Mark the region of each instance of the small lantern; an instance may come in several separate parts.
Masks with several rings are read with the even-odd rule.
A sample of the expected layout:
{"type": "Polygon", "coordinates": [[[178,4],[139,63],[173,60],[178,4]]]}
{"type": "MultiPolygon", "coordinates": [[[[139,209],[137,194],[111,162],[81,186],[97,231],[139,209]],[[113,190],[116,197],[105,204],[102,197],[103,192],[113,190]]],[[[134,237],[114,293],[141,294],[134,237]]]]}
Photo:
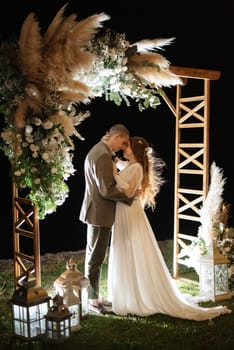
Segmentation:
{"type": "Polygon", "coordinates": [[[61,296],[57,295],[53,298],[53,304],[49,309],[45,317],[46,321],[46,334],[48,339],[51,340],[58,341],[62,341],[69,337],[71,333],[71,314],[69,311],[68,307],[66,307],[63,303],[63,299],[61,296]]]}
{"type": "Polygon", "coordinates": [[[224,255],[219,252],[218,248],[214,242],[213,247],[213,251],[203,256],[200,260],[200,272],[199,277],[200,291],[200,295],[208,298],[213,301],[225,300],[231,298],[231,293],[229,292],[228,279],[228,260],[224,255]]]}
{"type": "Polygon", "coordinates": [[[80,271],[76,267],[76,265],[71,257],[66,264],[66,271],[59,276],[54,283],[54,286],[56,290],[56,293],[62,296],[65,304],[69,310],[72,315],[71,320],[71,330],[75,331],[80,329],[80,325],[81,319],[88,311],[88,294],[87,287],[89,284],[89,280],[82,275],[80,271]]]}
{"type": "Polygon", "coordinates": [[[10,302],[11,306],[13,321],[13,332],[16,336],[27,339],[32,339],[45,334],[46,332],[45,316],[48,310],[49,306],[49,302],[50,298],[47,293],[42,287],[36,286],[36,278],[29,279],[28,274],[26,279],[22,281],[22,285],[15,291],[10,302]]]}

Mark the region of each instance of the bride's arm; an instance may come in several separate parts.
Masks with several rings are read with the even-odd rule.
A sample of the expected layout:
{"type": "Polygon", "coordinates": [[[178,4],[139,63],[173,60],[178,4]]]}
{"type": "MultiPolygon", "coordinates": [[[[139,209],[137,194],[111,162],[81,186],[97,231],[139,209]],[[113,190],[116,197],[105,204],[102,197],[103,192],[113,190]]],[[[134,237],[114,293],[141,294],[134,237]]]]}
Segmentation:
{"type": "Polygon", "coordinates": [[[116,186],[121,192],[125,192],[123,191],[129,188],[129,186],[128,182],[122,179],[121,177],[116,163],[118,162],[114,161],[113,162],[113,174],[116,181],[116,186]]]}
{"type": "Polygon", "coordinates": [[[131,166],[126,170],[128,170],[127,174],[125,170],[125,177],[121,176],[121,172],[117,173],[114,175],[117,185],[118,189],[122,191],[129,197],[133,197],[137,192],[140,186],[142,180],[143,172],[142,168],[140,164],[133,164],[135,165],[131,166]]]}

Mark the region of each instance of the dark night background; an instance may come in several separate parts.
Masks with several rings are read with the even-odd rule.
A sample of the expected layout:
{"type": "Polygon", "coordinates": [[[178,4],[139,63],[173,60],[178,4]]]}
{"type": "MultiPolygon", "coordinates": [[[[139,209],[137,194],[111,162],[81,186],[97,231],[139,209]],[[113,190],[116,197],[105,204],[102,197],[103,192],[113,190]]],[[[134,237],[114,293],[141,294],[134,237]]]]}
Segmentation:
{"type": "MultiPolygon", "coordinates": [[[[65,14],[76,13],[78,20],[96,13],[105,12],[112,17],[109,21],[104,22],[104,26],[125,34],[127,39],[132,43],[141,39],[165,38],[176,37],[174,43],[165,47],[165,51],[160,52],[175,66],[179,66],[221,71],[221,79],[211,82],[210,145],[210,162],[215,161],[217,165],[224,170],[224,175],[227,179],[223,196],[225,201],[232,205],[230,225],[234,225],[233,145],[233,81],[234,77],[233,68],[234,63],[233,40],[234,28],[233,24],[234,16],[234,4],[229,0],[219,1],[219,6],[207,1],[164,1],[156,2],[145,0],[141,2],[109,0],[89,1],[45,1],[25,0],[17,1],[9,0],[0,4],[0,40],[4,40],[13,35],[18,36],[23,21],[30,12],[35,12],[41,26],[42,30],[46,28],[58,10],[66,3],[68,4],[65,14]]],[[[134,100],[129,108],[124,105],[118,107],[102,98],[97,98],[88,106],[91,116],[82,123],[78,129],[86,141],[74,140],[76,147],[74,158],[74,163],[77,170],[74,176],[69,178],[70,195],[62,207],[58,207],[57,212],[40,221],[41,254],[63,251],[84,249],[86,240],[86,226],[79,221],[79,213],[84,191],[83,163],[85,155],[93,144],[97,142],[111,125],[118,122],[124,123],[129,129],[132,135],[138,135],[147,138],[156,149],[167,165],[164,174],[166,181],[158,197],[156,212],[147,212],[157,239],[162,240],[173,238],[174,158],[175,118],[163,100],[156,110],[148,110],[139,112],[134,100]]],[[[0,258],[12,258],[12,225],[11,180],[8,175],[9,167],[8,160],[1,151],[0,156],[1,177],[0,186],[0,258]]],[[[163,88],[168,96],[175,96],[175,88],[163,88]]]]}

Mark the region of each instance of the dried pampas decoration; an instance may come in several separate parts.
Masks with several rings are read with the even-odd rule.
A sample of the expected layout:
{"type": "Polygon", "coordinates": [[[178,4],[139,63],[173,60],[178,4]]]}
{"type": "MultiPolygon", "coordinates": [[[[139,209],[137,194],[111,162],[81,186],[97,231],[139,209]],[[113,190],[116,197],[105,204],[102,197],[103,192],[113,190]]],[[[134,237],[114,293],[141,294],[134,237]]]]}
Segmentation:
{"type": "Polygon", "coordinates": [[[163,86],[168,87],[176,85],[182,85],[182,80],[178,76],[171,72],[169,68],[170,62],[163,56],[155,51],[162,48],[163,46],[171,44],[174,38],[167,39],[145,39],[141,41],[132,44],[129,51],[128,64],[129,71],[141,79],[145,80],[151,87],[159,88],[163,86]]]}
{"type": "Polygon", "coordinates": [[[45,114],[47,108],[58,110],[60,105],[65,105],[71,102],[80,103],[78,102],[88,103],[93,96],[91,89],[85,83],[74,80],[77,72],[87,72],[91,67],[95,58],[92,54],[83,48],[86,43],[95,35],[98,29],[102,27],[102,23],[110,18],[107,14],[103,13],[93,15],[79,22],[74,14],[64,18],[64,12],[66,8],[67,4],[59,10],[50,24],[44,35],[41,34],[39,24],[34,13],[30,13],[25,20],[21,28],[19,42],[18,62],[22,72],[26,80],[25,93],[25,100],[28,106],[34,113],[39,113],[42,109],[45,114]]]}
{"type": "MultiPolygon", "coordinates": [[[[25,88],[25,100],[28,107],[33,113],[37,114],[41,112],[45,113],[48,119],[50,113],[60,109],[60,106],[65,106],[71,103],[89,103],[91,98],[95,97],[92,88],[85,81],[77,79],[77,76],[90,72],[95,61],[95,54],[91,50],[87,50],[88,43],[92,42],[99,29],[103,26],[103,22],[111,18],[106,13],[94,14],[82,20],[78,21],[75,14],[65,17],[64,14],[67,4],[65,4],[56,14],[43,35],[42,35],[38,21],[34,13],[30,13],[26,18],[21,28],[19,40],[18,60],[20,68],[26,81],[25,88]]],[[[174,38],[167,39],[146,39],[130,44],[126,52],[127,58],[127,66],[128,70],[139,82],[141,86],[147,85],[151,88],[156,89],[182,84],[182,80],[176,75],[169,70],[170,62],[162,55],[156,51],[173,42],[174,38]]]]}
{"type": "Polygon", "coordinates": [[[223,176],[223,170],[216,166],[215,162],[212,162],[210,170],[210,184],[208,193],[200,212],[200,219],[201,225],[199,235],[205,240],[206,244],[210,246],[212,242],[215,237],[214,228],[215,224],[219,223],[220,211],[222,206],[223,200],[222,196],[226,180],[223,176]]]}

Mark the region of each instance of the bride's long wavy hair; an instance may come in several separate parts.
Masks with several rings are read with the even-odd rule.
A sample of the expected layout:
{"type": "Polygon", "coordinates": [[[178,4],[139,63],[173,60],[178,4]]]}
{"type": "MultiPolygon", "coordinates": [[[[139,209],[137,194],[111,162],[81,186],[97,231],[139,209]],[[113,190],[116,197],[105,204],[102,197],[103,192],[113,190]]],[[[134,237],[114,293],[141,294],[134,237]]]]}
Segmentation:
{"type": "Polygon", "coordinates": [[[143,202],[145,208],[149,208],[154,209],[156,205],[156,195],[159,193],[161,185],[165,182],[162,176],[162,172],[165,165],[165,162],[160,158],[156,156],[155,152],[151,146],[150,146],[148,141],[142,137],[134,136],[130,138],[130,142],[131,148],[137,161],[142,165],[143,169],[143,178],[141,186],[141,198],[143,202]]]}

